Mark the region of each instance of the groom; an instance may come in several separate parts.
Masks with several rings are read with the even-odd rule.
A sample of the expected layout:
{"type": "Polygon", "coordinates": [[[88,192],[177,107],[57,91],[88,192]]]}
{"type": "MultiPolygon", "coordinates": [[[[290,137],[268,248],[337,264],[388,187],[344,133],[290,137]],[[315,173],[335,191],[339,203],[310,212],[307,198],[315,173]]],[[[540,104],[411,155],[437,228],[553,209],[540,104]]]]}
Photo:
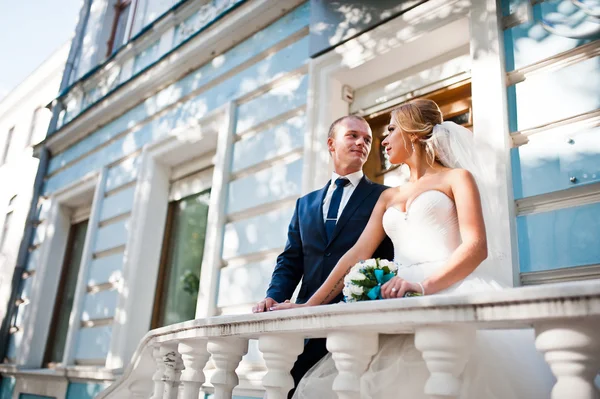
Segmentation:
{"type": "MultiPolygon", "coordinates": [[[[279,255],[265,299],[252,308],[255,313],[269,310],[274,304],[290,299],[301,279],[302,283],[296,303],[305,303],[322,284],[339,260],[356,242],[366,226],[372,211],[381,193],[389,187],[371,182],[365,177],[362,170],[371,149],[372,137],[370,126],[364,118],[352,115],[337,119],[330,127],[327,142],[328,149],[333,160],[334,170],[332,178],[324,188],[310,193],[298,200],[288,231],[288,238],[284,251],[279,255]]],[[[325,339],[313,339],[305,341],[304,351],[298,358],[291,372],[296,386],[306,372],[327,353],[325,339]]],[[[393,248],[390,240],[386,238],[373,257],[393,260],[393,248]]],[[[339,302],[342,298],[341,294],[331,302],[339,302]]]]}

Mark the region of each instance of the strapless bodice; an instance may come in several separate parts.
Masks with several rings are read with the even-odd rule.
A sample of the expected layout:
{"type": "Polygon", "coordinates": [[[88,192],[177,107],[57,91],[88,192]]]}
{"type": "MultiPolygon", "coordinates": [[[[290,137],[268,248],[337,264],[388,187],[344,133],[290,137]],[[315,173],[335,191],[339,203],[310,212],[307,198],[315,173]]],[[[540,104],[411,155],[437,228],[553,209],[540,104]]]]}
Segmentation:
{"type": "Polygon", "coordinates": [[[390,238],[394,246],[395,260],[400,266],[404,266],[446,260],[459,245],[461,241],[455,204],[452,199],[442,192],[435,190],[429,190],[422,193],[412,200],[405,213],[394,207],[387,208],[383,217],[383,226],[386,233],[390,238]]]}

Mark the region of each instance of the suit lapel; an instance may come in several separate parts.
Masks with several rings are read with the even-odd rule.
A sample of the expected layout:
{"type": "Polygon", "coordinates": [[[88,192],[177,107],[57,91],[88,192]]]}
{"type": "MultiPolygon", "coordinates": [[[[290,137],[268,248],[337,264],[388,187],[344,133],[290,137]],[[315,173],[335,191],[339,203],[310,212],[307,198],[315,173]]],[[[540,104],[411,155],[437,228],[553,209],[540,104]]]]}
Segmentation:
{"type": "Polygon", "coordinates": [[[342,212],[334,230],[329,244],[334,241],[337,236],[351,217],[369,194],[370,194],[375,187],[370,180],[363,176],[363,177],[354,191],[342,212]]]}
{"type": "Polygon", "coordinates": [[[323,203],[328,189],[330,184],[330,180],[325,186],[325,187],[320,190],[316,196],[316,200],[319,203],[312,205],[320,210],[319,211],[316,216],[316,224],[319,231],[323,240],[323,242],[327,243],[327,235],[324,223],[323,214],[323,203]]]}

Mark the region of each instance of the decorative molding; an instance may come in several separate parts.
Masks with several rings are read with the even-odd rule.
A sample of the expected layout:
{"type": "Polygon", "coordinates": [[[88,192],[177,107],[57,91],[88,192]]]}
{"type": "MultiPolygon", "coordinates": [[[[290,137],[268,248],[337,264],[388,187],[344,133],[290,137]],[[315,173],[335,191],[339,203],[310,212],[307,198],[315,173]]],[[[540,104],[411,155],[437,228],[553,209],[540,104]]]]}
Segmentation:
{"type": "Polygon", "coordinates": [[[104,227],[111,224],[126,220],[130,217],[131,213],[131,211],[127,211],[123,213],[110,218],[99,221],[98,226],[100,227],[104,227]]]}
{"type": "Polygon", "coordinates": [[[284,166],[291,163],[303,158],[303,148],[297,148],[293,150],[288,152],[263,161],[255,164],[231,174],[230,181],[234,181],[240,179],[250,176],[262,170],[277,166],[284,166]]]}
{"type": "MultiPolygon", "coordinates": [[[[169,136],[148,144],[144,148],[135,190],[126,250],[123,262],[123,276],[119,290],[119,295],[109,354],[106,365],[109,368],[121,368],[128,362],[137,342],[146,332],[151,319],[154,294],[154,290],[147,287],[155,287],[157,278],[168,204],[170,181],[173,167],[202,156],[203,153],[212,153],[219,144],[219,138],[223,130],[231,129],[233,117],[233,103],[228,103],[196,122],[172,132],[169,136]]],[[[217,165],[230,165],[226,162],[218,159],[218,149],[215,169],[204,255],[205,262],[211,249],[210,240],[218,241],[219,229],[211,223],[219,206],[218,201],[225,203],[224,199],[215,192],[215,179],[221,179],[223,174],[217,171],[217,165]]],[[[216,285],[216,281],[206,281],[204,273],[200,280],[202,284],[216,285]]],[[[213,266],[203,263],[202,273],[213,266]]]]}
{"type": "Polygon", "coordinates": [[[113,325],[114,323],[114,319],[112,318],[99,318],[101,319],[81,320],[80,323],[80,328],[90,328],[106,326],[113,325]]]}
{"type": "Polygon", "coordinates": [[[587,265],[585,266],[571,267],[552,270],[533,272],[529,272],[521,273],[521,281],[522,285],[535,285],[579,281],[595,279],[600,279],[600,265],[587,265]]]}
{"type": "MultiPolygon", "coordinates": [[[[105,176],[105,170],[87,175],[83,178],[56,192],[50,198],[50,210],[48,214],[48,224],[44,240],[40,248],[39,263],[31,290],[31,301],[27,308],[27,312],[22,327],[26,333],[20,346],[16,361],[18,366],[33,367],[39,367],[43,360],[44,350],[48,335],[60,276],[69,232],[71,225],[71,217],[69,208],[75,208],[87,203],[94,201],[92,208],[92,215],[97,214],[99,210],[98,202],[101,198],[97,194],[102,190],[105,176]]],[[[92,239],[95,233],[96,226],[92,223],[87,231],[82,261],[91,254],[92,239]]],[[[85,290],[86,283],[81,283],[82,274],[86,271],[85,261],[84,266],[80,268],[77,290],[85,290]]],[[[72,327],[68,333],[65,349],[65,354],[69,351],[69,347],[73,342],[69,337],[73,335],[72,327]]],[[[78,291],[75,292],[74,311],[78,305],[78,291]]],[[[77,325],[73,318],[76,312],[71,312],[71,326],[77,325]]]]}
{"type": "Polygon", "coordinates": [[[250,138],[262,132],[278,125],[294,117],[304,115],[306,114],[306,104],[299,107],[283,113],[278,115],[273,118],[254,126],[250,129],[243,132],[236,132],[234,139],[234,142],[241,141],[239,140],[250,138]]]}
{"type": "Polygon", "coordinates": [[[507,73],[507,78],[506,83],[508,87],[524,81],[529,77],[539,74],[549,73],[598,56],[600,55],[600,40],[596,40],[548,58],[542,60],[538,62],[515,70],[507,73]]]}
{"type": "Polygon", "coordinates": [[[518,147],[527,144],[529,141],[528,137],[536,134],[548,132],[558,133],[563,132],[573,134],[585,130],[600,126],[600,110],[593,111],[556,121],[541,126],[510,133],[510,136],[513,142],[513,147],[518,147]]]}
{"type": "Polygon", "coordinates": [[[113,290],[119,287],[119,282],[117,281],[113,281],[111,282],[106,282],[97,284],[89,285],[87,286],[86,291],[89,294],[93,294],[105,291],[113,290]]]}
{"type": "Polygon", "coordinates": [[[517,216],[524,216],[532,214],[555,211],[561,209],[597,203],[600,202],[600,183],[592,183],[567,189],[540,195],[525,198],[515,201],[516,204],[517,216]]]}
{"type": "Polygon", "coordinates": [[[93,255],[93,259],[98,259],[102,258],[116,254],[124,253],[125,249],[126,249],[126,245],[122,245],[102,251],[96,252],[93,255]]]}
{"type": "Polygon", "coordinates": [[[68,147],[132,107],[138,103],[140,99],[148,98],[167,85],[180,79],[190,71],[198,68],[213,58],[215,54],[219,54],[235,45],[255,31],[259,27],[264,26],[277,19],[283,13],[300,4],[303,0],[280,0],[275,7],[270,0],[258,0],[247,2],[230,14],[218,24],[214,25],[176,50],[166,56],[138,78],[129,81],[107,97],[84,112],[52,134],[44,144],[55,154],[68,147]],[[249,19],[254,22],[248,24],[249,19]]]}
{"type": "Polygon", "coordinates": [[[234,213],[228,214],[226,219],[226,223],[233,223],[253,217],[262,215],[268,212],[280,209],[284,209],[288,207],[293,207],[298,199],[298,195],[294,194],[294,195],[275,201],[269,202],[247,209],[234,213]]]}

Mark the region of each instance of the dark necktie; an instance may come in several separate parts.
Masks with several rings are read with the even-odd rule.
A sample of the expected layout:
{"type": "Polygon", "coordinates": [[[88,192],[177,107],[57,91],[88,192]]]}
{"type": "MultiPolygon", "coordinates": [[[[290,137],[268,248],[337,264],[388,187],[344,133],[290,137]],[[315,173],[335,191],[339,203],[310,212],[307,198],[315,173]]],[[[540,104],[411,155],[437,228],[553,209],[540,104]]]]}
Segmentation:
{"type": "Polygon", "coordinates": [[[327,236],[328,240],[330,240],[336,225],[338,212],[342,197],[344,187],[350,183],[348,179],[343,177],[339,177],[335,182],[336,187],[331,198],[330,205],[328,210],[325,224],[327,236]]]}

